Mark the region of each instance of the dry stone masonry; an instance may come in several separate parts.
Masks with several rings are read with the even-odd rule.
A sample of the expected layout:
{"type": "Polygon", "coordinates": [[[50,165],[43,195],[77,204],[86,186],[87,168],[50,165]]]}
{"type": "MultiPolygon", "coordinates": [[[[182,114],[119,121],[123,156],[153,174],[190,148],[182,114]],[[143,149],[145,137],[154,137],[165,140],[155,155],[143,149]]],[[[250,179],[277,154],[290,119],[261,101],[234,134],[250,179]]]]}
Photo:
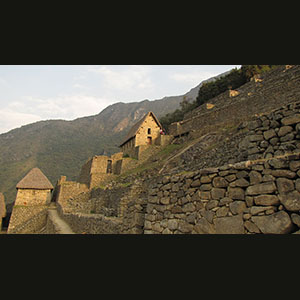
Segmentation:
{"type": "Polygon", "coordinates": [[[225,165],[220,167],[203,169],[198,171],[163,177],[160,181],[153,185],[150,191],[146,211],[144,229],[144,234],[213,234],[227,234],[262,233],[277,234],[298,232],[300,223],[300,171],[299,154],[294,154],[281,157],[225,165]]]}

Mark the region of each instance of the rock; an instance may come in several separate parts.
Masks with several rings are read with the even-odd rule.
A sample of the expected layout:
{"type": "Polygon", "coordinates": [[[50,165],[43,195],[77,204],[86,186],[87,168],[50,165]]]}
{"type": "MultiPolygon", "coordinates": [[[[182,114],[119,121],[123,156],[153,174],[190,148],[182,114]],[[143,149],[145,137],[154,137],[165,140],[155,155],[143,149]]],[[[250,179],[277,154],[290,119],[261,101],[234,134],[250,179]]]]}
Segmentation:
{"type": "Polygon", "coordinates": [[[270,144],[274,146],[278,143],[279,139],[278,137],[273,137],[275,138],[272,138],[269,140],[270,144]]]}
{"type": "Polygon", "coordinates": [[[204,210],[202,211],[200,211],[201,216],[203,216],[208,222],[212,223],[213,218],[214,214],[214,212],[213,212],[209,210],[210,211],[204,210]]]}
{"type": "Polygon", "coordinates": [[[235,186],[238,187],[247,187],[251,184],[244,178],[241,178],[235,181],[235,186]]]}
{"type": "Polygon", "coordinates": [[[282,124],[288,126],[286,125],[290,125],[295,124],[300,122],[300,114],[293,114],[295,115],[291,115],[286,117],[282,119],[281,118],[281,122],[282,124]]]}
{"type": "Polygon", "coordinates": [[[210,200],[211,198],[211,193],[208,191],[199,191],[199,195],[200,199],[205,200],[210,200]]]}
{"type": "Polygon", "coordinates": [[[252,195],[269,194],[275,192],[277,188],[274,182],[268,182],[264,183],[258,184],[251,186],[249,186],[246,191],[247,196],[248,195],[252,195]]]}
{"type": "Polygon", "coordinates": [[[171,213],[176,214],[183,212],[182,211],[182,210],[181,206],[175,206],[171,208],[171,213]]]}
{"type": "Polygon", "coordinates": [[[273,205],[277,205],[281,203],[276,195],[260,195],[255,197],[254,196],[254,201],[256,205],[268,206],[273,205]]]}
{"type": "Polygon", "coordinates": [[[166,191],[164,190],[170,190],[172,187],[172,183],[169,183],[161,187],[161,191],[162,190],[166,191]]]}
{"type": "Polygon", "coordinates": [[[288,211],[292,211],[297,212],[300,210],[300,193],[296,190],[292,191],[287,194],[279,195],[278,197],[280,201],[288,211]]]}
{"type": "Polygon", "coordinates": [[[231,174],[226,176],[225,175],[225,179],[229,182],[231,182],[235,180],[236,179],[236,175],[235,174],[231,174]]]}
{"type": "Polygon", "coordinates": [[[230,202],[229,207],[233,215],[239,214],[243,213],[246,209],[246,205],[244,201],[235,201],[231,203],[230,202]]]}
{"type": "Polygon", "coordinates": [[[172,188],[172,192],[177,192],[181,189],[180,188],[178,183],[174,184],[173,184],[172,188]]]}
{"type": "Polygon", "coordinates": [[[295,161],[290,161],[289,166],[290,170],[295,172],[300,169],[300,160],[295,160],[297,161],[293,160],[295,161]]]}
{"type": "Polygon", "coordinates": [[[284,211],[279,211],[279,212],[272,214],[274,215],[264,216],[255,216],[251,218],[254,223],[255,223],[262,233],[267,234],[286,234],[291,232],[293,228],[293,224],[288,214],[284,211]]]}
{"type": "Polygon", "coordinates": [[[200,178],[200,182],[203,183],[209,183],[213,180],[208,176],[203,176],[200,178]]]}
{"type": "Polygon", "coordinates": [[[221,188],[212,188],[211,193],[212,200],[213,199],[220,199],[224,197],[225,195],[226,190],[221,188]]]}
{"type": "Polygon", "coordinates": [[[253,206],[250,208],[250,212],[252,215],[256,215],[269,209],[271,209],[274,207],[270,206],[253,206]]]}
{"type": "Polygon", "coordinates": [[[165,228],[162,232],[162,234],[171,234],[174,233],[167,228],[165,228]]]}
{"type": "Polygon", "coordinates": [[[292,213],[291,215],[291,219],[293,223],[299,227],[300,227],[300,215],[295,213],[292,213]]]}
{"type": "Polygon", "coordinates": [[[231,198],[227,197],[223,198],[219,201],[219,206],[223,206],[229,203],[233,202],[233,200],[231,198]]]}
{"type": "Polygon", "coordinates": [[[160,199],[160,203],[166,205],[168,205],[170,202],[170,197],[164,197],[160,199]]]}
{"type": "Polygon", "coordinates": [[[193,203],[187,203],[189,204],[185,204],[182,208],[182,211],[185,212],[191,212],[195,211],[195,207],[193,203]]]}
{"type": "Polygon", "coordinates": [[[210,191],[212,189],[212,185],[210,184],[203,184],[200,186],[200,190],[203,191],[210,191]]]}
{"type": "Polygon", "coordinates": [[[246,196],[245,199],[247,206],[250,207],[253,205],[254,199],[254,198],[250,196],[246,196]]]}
{"type": "Polygon", "coordinates": [[[258,184],[262,181],[262,175],[258,172],[253,170],[249,173],[250,183],[251,185],[258,184]]]}
{"type": "Polygon", "coordinates": [[[216,233],[219,234],[243,234],[244,232],[243,220],[242,215],[238,215],[230,217],[225,217],[217,218],[215,221],[215,225],[216,233]]]}
{"type": "Polygon", "coordinates": [[[261,120],[259,119],[255,119],[257,120],[250,121],[247,126],[249,128],[247,129],[253,130],[261,126],[262,124],[261,120]]]}
{"type": "Polygon", "coordinates": [[[248,172],[247,172],[243,170],[244,171],[241,171],[237,172],[236,176],[238,179],[246,177],[248,177],[248,172]]]}
{"type": "Polygon", "coordinates": [[[286,142],[291,141],[294,139],[294,132],[293,134],[292,132],[280,138],[281,143],[282,142],[286,142]]]}
{"type": "Polygon", "coordinates": [[[274,137],[276,137],[276,133],[274,129],[269,129],[271,130],[266,131],[265,130],[263,134],[265,139],[268,140],[274,137]]]}
{"type": "Polygon", "coordinates": [[[276,179],[276,183],[278,190],[279,194],[285,194],[294,190],[295,189],[293,181],[289,179],[282,177],[276,179]]]}
{"type": "Polygon", "coordinates": [[[276,170],[271,170],[271,175],[275,177],[285,177],[290,178],[292,179],[296,177],[296,173],[292,171],[283,169],[278,169],[276,170]]]}
{"type": "Polygon", "coordinates": [[[213,186],[219,188],[226,187],[228,186],[228,182],[222,177],[215,177],[213,180],[213,186]]]}
{"type": "Polygon", "coordinates": [[[269,163],[269,165],[276,169],[288,168],[289,164],[290,163],[286,160],[274,158],[272,159],[270,159],[268,163],[269,163]]]}
{"type": "Polygon", "coordinates": [[[248,221],[245,221],[244,225],[247,230],[252,233],[261,233],[261,232],[257,226],[252,222],[247,220],[248,221]]]}
{"type": "Polygon", "coordinates": [[[180,220],[178,228],[178,230],[182,232],[183,233],[191,233],[193,229],[193,225],[190,224],[183,220],[180,220]]]}
{"type": "Polygon", "coordinates": [[[198,180],[194,180],[191,184],[191,187],[199,187],[201,184],[199,179],[196,179],[198,180]]]}
{"type": "Polygon", "coordinates": [[[201,218],[194,227],[194,230],[199,234],[213,234],[215,233],[215,229],[213,225],[208,222],[205,218],[201,218]]]}
{"type": "Polygon", "coordinates": [[[245,193],[243,189],[238,187],[236,188],[229,187],[228,190],[228,197],[234,200],[244,200],[245,196],[245,193]]]}
{"type": "Polygon", "coordinates": [[[300,178],[297,178],[295,182],[295,187],[298,192],[300,192],[300,178]]]}
{"type": "Polygon", "coordinates": [[[207,203],[205,208],[207,209],[205,210],[209,210],[218,206],[219,202],[216,200],[212,200],[207,203]]]}
{"type": "Polygon", "coordinates": [[[218,217],[222,217],[226,216],[229,210],[228,207],[224,206],[220,208],[216,211],[216,216],[218,217]]]}
{"type": "Polygon", "coordinates": [[[174,219],[170,219],[169,221],[168,219],[167,228],[169,228],[171,230],[176,230],[178,227],[178,220],[174,219]]]}
{"type": "Polygon", "coordinates": [[[279,137],[285,136],[287,134],[293,131],[293,127],[289,126],[282,126],[278,132],[279,133],[277,133],[279,137]]]}

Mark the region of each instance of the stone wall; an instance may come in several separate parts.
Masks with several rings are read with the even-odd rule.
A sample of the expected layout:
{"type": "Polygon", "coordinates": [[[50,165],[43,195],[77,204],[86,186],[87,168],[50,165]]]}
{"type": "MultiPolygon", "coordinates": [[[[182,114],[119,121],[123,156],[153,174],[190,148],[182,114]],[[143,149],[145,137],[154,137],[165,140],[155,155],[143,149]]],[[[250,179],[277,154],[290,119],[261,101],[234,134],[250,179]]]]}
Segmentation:
{"type": "Polygon", "coordinates": [[[145,218],[144,233],[149,234],[188,234],[192,233],[199,234],[208,234],[212,233],[223,234],[268,233],[287,233],[298,232],[300,225],[300,170],[299,153],[282,157],[265,159],[258,161],[250,161],[226,165],[215,168],[210,168],[184,174],[175,174],[171,176],[166,176],[153,185],[149,193],[148,201],[145,218]]]}
{"type": "Polygon", "coordinates": [[[216,132],[209,134],[183,154],[180,157],[181,162],[176,161],[178,169],[191,169],[220,166],[226,163],[235,163],[240,161],[260,159],[261,158],[270,158],[275,156],[300,152],[300,100],[283,106],[270,112],[254,116],[247,121],[240,123],[229,136],[228,129],[224,134],[216,132]]]}
{"type": "Polygon", "coordinates": [[[9,234],[28,234],[39,233],[41,229],[46,225],[47,217],[48,205],[30,206],[14,205],[7,232],[9,234]]]}
{"type": "Polygon", "coordinates": [[[49,190],[27,189],[18,189],[15,203],[13,207],[12,213],[9,224],[7,233],[38,233],[42,227],[46,224],[47,213],[47,209],[50,203],[52,194],[50,188],[49,190]]]}
{"type": "Polygon", "coordinates": [[[240,94],[235,97],[230,98],[227,91],[209,101],[214,107],[208,110],[206,105],[202,105],[186,115],[184,120],[170,125],[169,133],[174,136],[190,133],[196,131],[200,136],[217,129],[230,125],[232,126],[246,120],[255,114],[269,111],[297,99],[300,94],[300,66],[296,65],[287,71],[283,65],[274,70],[269,72],[262,76],[262,82],[251,81],[242,86],[238,90],[240,94]]]}
{"type": "Polygon", "coordinates": [[[63,203],[59,202],[57,203],[59,215],[68,223],[74,232],[79,233],[116,234],[139,234],[143,233],[144,217],[146,209],[147,189],[143,181],[136,180],[136,182],[127,186],[123,184],[104,190],[100,188],[89,191],[78,195],[72,199],[68,199],[63,203]]]}
{"type": "Polygon", "coordinates": [[[0,230],[2,230],[2,217],[3,219],[6,215],[6,208],[4,195],[0,192],[0,230]]]}

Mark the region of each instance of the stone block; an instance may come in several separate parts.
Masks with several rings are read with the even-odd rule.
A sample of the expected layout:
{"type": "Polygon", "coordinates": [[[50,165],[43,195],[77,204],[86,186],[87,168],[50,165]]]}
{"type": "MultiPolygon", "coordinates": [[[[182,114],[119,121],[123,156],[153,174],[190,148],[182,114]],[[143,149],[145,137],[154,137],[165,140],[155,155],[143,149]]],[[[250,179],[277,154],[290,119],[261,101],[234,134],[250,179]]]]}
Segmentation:
{"type": "Polygon", "coordinates": [[[274,207],[270,206],[252,206],[250,209],[251,216],[252,215],[256,215],[263,212],[268,211],[266,210],[271,209],[274,207]]]}
{"type": "Polygon", "coordinates": [[[288,211],[298,212],[300,209],[300,193],[296,190],[293,191],[286,194],[280,195],[278,197],[280,201],[288,211]]]}
{"type": "Polygon", "coordinates": [[[245,193],[243,189],[238,187],[236,188],[229,187],[228,190],[228,197],[234,200],[244,200],[245,196],[245,193]]]}
{"type": "Polygon", "coordinates": [[[210,191],[212,189],[212,185],[210,184],[203,184],[200,186],[200,190],[203,191],[210,191]]]}
{"type": "Polygon", "coordinates": [[[209,210],[218,206],[219,202],[216,200],[210,200],[206,205],[206,210],[209,210]]]}
{"type": "Polygon", "coordinates": [[[282,126],[278,132],[279,133],[277,133],[279,137],[282,137],[289,133],[293,131],[293,127],[289,126],[282,126]]]}
{"type": "Polygon", "coordinates": [[[211,193],[211,198],[214,199],[219,199],[224,198],[226,190],[221,188],[212,188],[211,193]]]}
{"type": "Polygon", "coordinates": [[[275,130],[273,129],[269,129],[271,130],[266,131],[265,130],[263,134],[265,139],[268,140],[272,138],[277,136],[275,130]]]}
{"type": "Polygon", "coordinates": [[[281,118],[281,123],[286,126],[298,123],[300,122],[300,114],[293,114],[295,115],[291,115],[286,117],[282,119],[281,118]]]}
{"type": "Polygon", "coordinates": [[[277,205],[281,203],[276,195],[260,195],[255,197],[254,196],[254,201],[256,205],[268,206],[273,205],[277,205]]]}
{"type": "Polygon", "coordinates": [[[228,186],[228,182],[222,177],[215,177],[213,180],[213,186],[219,188],[226,187],[228,186]]]}
{"type": "Polygon", "coordinates": [[[205,218],[201,218],[194,227],[194,230],[199,234],[213,234],[215,233],[215,229],[213,225],[208,222],[205,218]]]}
{"type": "Polygon", "coordinates": [[[284,211],[279,211],[279,212],[272,214],[274,215],[264,216],[255,216],[251,218],[251,219],[260,230],[262,233],[267,234],[286,234],[291,232],[293,228],[293,224],[288,214],[284,211]]]}
{"type": "Polygon", "coordinates": [[[282,177],[276,179],[276,183],[278,190],[279,194],[285,194],[294,190],[295,189],[293,181],[289,179],[282,177]]]}
{"type": "Polygon", "coordinates": [[[242,215],[236,215],[236,216],[217,218],[215,221],[215,225],[216,233],[219,234],[243,234],[244,232],[243,220],[242,215]]]}
{"type": "Polygon", "coordinates": [[[258,172],[254,170],[253,170],[249,173],[250,183],[252,185],[261,183],[262,179],[262,175],[258,172]]]}
{"type": "Polygon", "coordinates": [[[246,205],[244,201],[235,201],[229,204],[230,211],[232,212],[233,216],[234,215],[243,213],[246,209],[246,205]]]}
{"type": "Polygon", "coordinates": [[[276,191],[276,186],[274,182],[268,182],[264,183],[258,184],[251,186],[249,186],[246,191],[246,195],[255,195],[266,194],[270,194],[276,191]]]}
{"type": "Polygon", "coordinates": [[[252,222],[247,220],[246,222],[245,220],[244,226],[249,232],[254,233],[261,233],[261,232],[257,226],[252,222]]]}

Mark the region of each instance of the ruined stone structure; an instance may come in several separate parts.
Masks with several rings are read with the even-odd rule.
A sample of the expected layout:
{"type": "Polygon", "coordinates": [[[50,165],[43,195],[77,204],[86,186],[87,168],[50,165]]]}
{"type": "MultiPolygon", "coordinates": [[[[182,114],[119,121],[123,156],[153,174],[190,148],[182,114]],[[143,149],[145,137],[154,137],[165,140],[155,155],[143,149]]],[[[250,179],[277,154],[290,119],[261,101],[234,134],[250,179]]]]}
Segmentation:
{"type": "Polygon", "coordinates": [[[232,126],[236,126],[252,117],[256,114],[260,114],[281,107],[282,105],[297,101],[297,98],[300,94],[300,66],[296,65],[287,69],[283,65],[260,76],[262,82],[251,81],[243,85],[236,90],[240,93],[234,97],[230,97],[228,91],[221,94],[214,98],[208,101],[214,106],[209,109],[204,104],[198,107],[184,116],[184,120],[171,124],[169,128],[169,133],[175,137],[188,135],[193,138],[212,132],[218,129],[232,126]]]}
{"type": "Polygon", "coordinates": [[[150,145],[156,144],[160,145],[158,138],[161,142],[160,131],[162,128],[161,124],[156,117],[153,112],[149,112],[131,128],[126,137],[120,145],[121,148],[124,155],[128,155],[133,158],[140,159],[140,154],[150,145]]]}
{"type": "Polygon", "coordinates": [[[7,233],[36,233],[43,227],[46,221],[48,207],[51,201],[53,186],[39,168],[34,168],[16,185],[17,193],[15,203],[13,207],[12,213],[7,233]]]}
{"type": "Polygon", "coordinates": [[[3,219],[6,215],[6,207],[4,197],[4,196],[0,191],[0,231],[2,228],[2,217],[3,219]]]}
{"type": "MultiPolygon", "coordinates": [[[[259,234],[277,234],[300,233],[300,66],[282,66],[244,85],[232,96],[227,92],[210,100],[210,105],[203,105],[186,115],[182,122],[172,124],[170,131],[176,137],[176,141],[197,137],[196,142],[176,155],[176,159],[170,160],[171,168],[166,167],[161,174],[150,169],[139,176],[131,175],[124,177],[116,176],[136,165],[141,161],[132,158],[146,159],[155,153],[155,146],[168,145],[173,137],[153,135],[151,148],[148,144],[148,134],[160,129],[155,117],[151,112],[133,126],[128,135],[121,145],[122,150],[131,157],[122,157],[123,152],[110,156],[96,156],[88,160],[83,166],[77,182],[67,181],[64,175],[59,179],[55,188],[52,199],[56,204],[58,216],[69,225],[70,231],[75,233],[112,234],[259,234]],[[109,179],[109,184],[99,185],[109,179]]],[[[18,232],[40,232],[36,229],[46,225],[44,233],[59,233],[52,215],[50,219],[42,210],[44,220],[28,211],[22,211],[22,218],[29,216],[27,220],[19,227],[18,232]]],[[[16,204],[23,207],[24,195],[18,192],[16,204]]],[[[35,195],[31,194],[32,202],[35,195]]]]}

